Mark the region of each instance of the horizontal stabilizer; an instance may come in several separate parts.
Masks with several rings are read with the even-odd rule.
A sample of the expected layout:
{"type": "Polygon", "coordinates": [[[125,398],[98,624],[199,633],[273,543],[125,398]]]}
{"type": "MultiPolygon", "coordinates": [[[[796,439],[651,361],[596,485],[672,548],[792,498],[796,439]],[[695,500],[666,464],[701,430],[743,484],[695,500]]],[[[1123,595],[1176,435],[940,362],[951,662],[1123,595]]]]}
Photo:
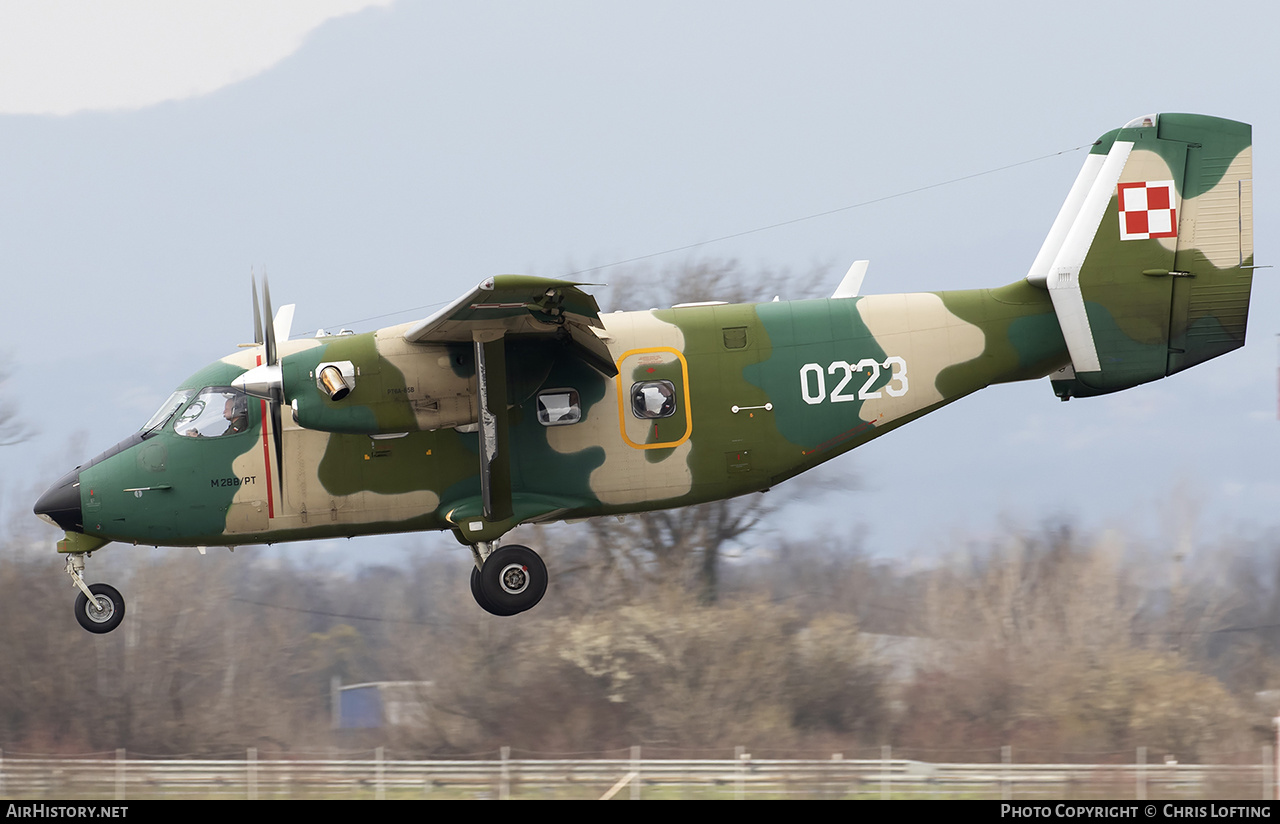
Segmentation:
{"type": "Polygon", "coordinates": [[[287,304],[280,307],[277,311],[273,324],[276,340],[281,342],[289,339],[293,320],[295,314],[296,304],[287,304]]]}

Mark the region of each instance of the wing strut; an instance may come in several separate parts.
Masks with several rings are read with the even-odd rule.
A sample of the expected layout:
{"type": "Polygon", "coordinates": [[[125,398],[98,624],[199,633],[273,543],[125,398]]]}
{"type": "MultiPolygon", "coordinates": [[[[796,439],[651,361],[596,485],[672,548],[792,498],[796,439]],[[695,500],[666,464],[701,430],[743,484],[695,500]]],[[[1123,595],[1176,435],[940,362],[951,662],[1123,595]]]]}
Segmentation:
{"type": "Polygon", "coordinates": [[[476,359],[476,369],[480,408],[479,413],[479,441],[481,493],[484,518],[489,521],[502,521],[512,517],[511,464],[508,431],[507,377],[504,334],[502,330],[477,330],[473,334],[476,359]]]}

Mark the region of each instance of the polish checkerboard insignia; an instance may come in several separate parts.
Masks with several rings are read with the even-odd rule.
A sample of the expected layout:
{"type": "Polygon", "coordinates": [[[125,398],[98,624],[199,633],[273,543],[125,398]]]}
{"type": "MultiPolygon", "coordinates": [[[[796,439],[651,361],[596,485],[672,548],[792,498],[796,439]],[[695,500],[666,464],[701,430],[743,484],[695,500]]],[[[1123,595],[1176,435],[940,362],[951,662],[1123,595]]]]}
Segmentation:
{"type": "Polygon", "coordinates": [[[1124,183],[1118,185],[1120,233],[1121,240],[1160,238],[1172,238],[1177,236],[1176,198],[1173,180],[1124,183]]]}

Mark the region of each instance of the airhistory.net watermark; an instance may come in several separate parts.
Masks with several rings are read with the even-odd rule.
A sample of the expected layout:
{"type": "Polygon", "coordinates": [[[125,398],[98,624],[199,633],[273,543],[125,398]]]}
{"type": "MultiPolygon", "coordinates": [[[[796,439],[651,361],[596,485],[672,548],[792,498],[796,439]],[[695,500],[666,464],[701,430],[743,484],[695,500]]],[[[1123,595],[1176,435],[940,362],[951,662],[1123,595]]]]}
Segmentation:
{"type": "Polygon", "coordinates": [[[6,806],[6,818],[127,818],[128,807],[115,805],[111,806],[91,805],[76,806],[33,803],[29,804],[17,804],[11,803],[6,806]]]}

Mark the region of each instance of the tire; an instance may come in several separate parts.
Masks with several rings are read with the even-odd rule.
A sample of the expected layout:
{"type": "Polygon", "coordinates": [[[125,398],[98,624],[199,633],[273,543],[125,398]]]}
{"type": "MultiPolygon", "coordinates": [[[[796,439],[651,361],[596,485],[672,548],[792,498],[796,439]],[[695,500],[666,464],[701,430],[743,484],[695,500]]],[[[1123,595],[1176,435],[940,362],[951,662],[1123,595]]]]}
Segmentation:
{"type": "Polygon", "coordinates": [[[511,615],[526,611],[536,605],[544,595],[548,582],[548,574],[545,564],[533,550],[521,545],[508,545],[491,552],[479,574],[481,593],[490,606],[484,607],[495,614],[511,615]]]}
{"type": "Polygon", "coordinates": [[[513,614],[512,612],[500,611],[489,602],[482,591],[481,582],[480,570],[473,566],[471,571],[470,584],[473,597],[479,606],[491,614],[499,616],[507,616],[513,614]]]}
{"type": "Polygon", "coordinates": [[[99,602],[106,602],[101,610],[95,609],[85,594],[81,592],[76,599],[75,610],[76,619],[85,630],[97,634],[103,634],[113,631],[121,622],[125,613],[125,603],[119,592],[112,586],[96,582],[88,587],[99,602]]]}

